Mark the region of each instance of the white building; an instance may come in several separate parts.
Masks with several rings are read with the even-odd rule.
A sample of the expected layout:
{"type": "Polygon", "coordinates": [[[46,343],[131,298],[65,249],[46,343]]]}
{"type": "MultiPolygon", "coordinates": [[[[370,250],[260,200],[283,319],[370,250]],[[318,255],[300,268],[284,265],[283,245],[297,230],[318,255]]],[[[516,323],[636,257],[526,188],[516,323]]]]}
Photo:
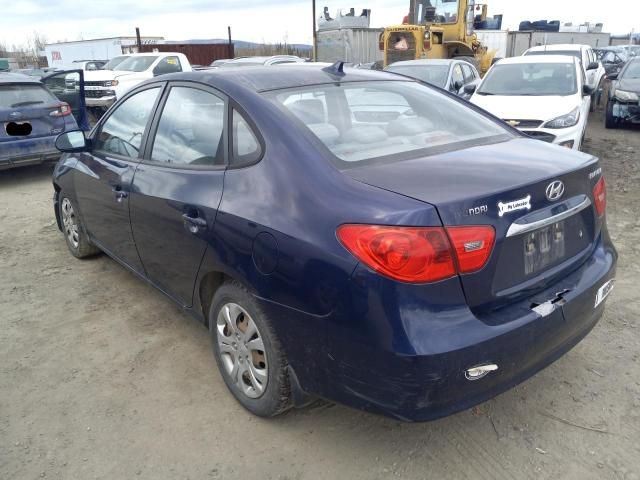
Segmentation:
{"type": "MultiPolygon", "coordinates": [[[[136,36],[123,36],[121,37],[116,37],[74,41],[48,44],[45,47],[45,53],[50,67],[69,67],[74,60],[108,60],[124,53],[135,53],[137,49],[136,40],[136,36]]],[[[164,39],[163,37],[141,37],[142,44],[151,44],[162,43],[164,39]]]]}

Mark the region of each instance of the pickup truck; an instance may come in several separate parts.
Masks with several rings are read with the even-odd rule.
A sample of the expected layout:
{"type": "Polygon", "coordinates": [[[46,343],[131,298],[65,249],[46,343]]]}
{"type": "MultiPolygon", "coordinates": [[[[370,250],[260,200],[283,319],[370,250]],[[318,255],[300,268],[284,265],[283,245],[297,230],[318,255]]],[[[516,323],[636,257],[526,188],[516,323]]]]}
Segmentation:
{"type": "Polygon", "coordinates": [[[87,107],[101,107],[106,110],[110,106],[119,98],[132,88],[144,81],[163,74],[178,72],[192,71],[191,65],[185,54],[169,52],[157,52],[153,53],[146,53],[134,54],[119,64],[112,70],[87,71],[84,76],[85,84],[85,98],[87,107]]]}

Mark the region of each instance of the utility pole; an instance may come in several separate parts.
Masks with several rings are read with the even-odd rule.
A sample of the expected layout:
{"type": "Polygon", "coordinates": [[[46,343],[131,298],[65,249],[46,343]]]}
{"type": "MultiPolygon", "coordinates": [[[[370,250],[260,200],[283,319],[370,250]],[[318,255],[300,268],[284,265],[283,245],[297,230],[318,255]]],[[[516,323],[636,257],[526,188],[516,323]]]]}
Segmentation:
{"type": "Polygon", "coordinates": [[[232,43],[231,28],[232,27],[228,26],[228,58],[234,58],[233,45],[232,43]]]}
{"type": "Polygon", "coordinates": [[[316,1],[312,0],[312,4],[313,26],[313,61],[317,61],[317,41],[316,20],[316,1]]]}
{"type": "Polygon", "coordinates": [[[142,53],[142,45],[140,33],[140,30],[137,26],[136,28],[136,40],[138,53],[142,53]]]}

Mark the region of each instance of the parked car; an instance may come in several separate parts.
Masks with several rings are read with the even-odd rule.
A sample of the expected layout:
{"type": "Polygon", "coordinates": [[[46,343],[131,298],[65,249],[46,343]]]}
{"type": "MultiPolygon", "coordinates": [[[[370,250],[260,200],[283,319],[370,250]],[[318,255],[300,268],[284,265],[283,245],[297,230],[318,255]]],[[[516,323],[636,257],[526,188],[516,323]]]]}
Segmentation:
{"type": "Polygon", "coordinates": [[[590,86],[593,90],[591,105],[591,111],[595,110],[596,105],[599,105],[603,90],[606,72],[604,67],[591,47],[587,45],[567,44],[539,46],[531,48],[524,53],[525,56],[530,55],[571,55],[576,57],[581,62],[586,80],[586,84],[590,86]]]}
{"type": "Polygon", "coordinates": [[[478,108],[413,79],[382,72],[344,68],[339,64],[326,67],[273,67],[176,74],[147,81],[120,99],[86,138],[81,131],[61,135],[56,143],[65,154],[54,171],[54,212],[72,256],[84,257],[104,251],[166,294],[209,327],[214,354],[224,382],[238,401],[257,416],[272,416],[308,401],[310,394],[407,421],[432,419],[465,409],[509,389],[559,358],[586,336],[603,314],[604,302],[613,286],[617,254],[605,227],[606,190],[599,159],[532,140],[478,108]],[[358,119],[351,107],[355,98],[372,113],[384,97],[380,115],[358,119]],[[406,104],[402,115],[391,115],[386,105],[406,104]]]}
{"type": "Polygon", "coordinates": [[[609,76],[613,80],[608,93],[605,123],[606,128],[616,128],[623,123],[627,122],[636,124],[640,123],[640,57],[638,58],[632,58],[622,69],[619,74],[615,73],[609,76]]]}
{"type": "Polygon", "coordinates": [[[58,159],[61,155],[55,147],[55,139],[59,134],[69,130],[75,130],[79,127],[71,114],[71,106],[62,102],[35,77],[12,73],[0,73],[0,170],[58,159]]]}
{"type": "Polygon", "coordinates": [[[515,57],[504,59],[491,68],[477,89],[470,87],[468,91],[475,91],[470,101],[532,137],[550,143],[579,150],[585,135],[589,112],[592,90],[590,86],[585,83],[580,63],[575,57],[562,55],[550,56],[540,57],[515,57]]]}
{"type": "Polygon", "coordinates": [[[23,69],[13,70],[12,73],[22,74],[39,79],[51,73],[56,70],[53,68],[27,68],[23,69]]]}
{"type": "Polygon", "coordinates": [[[617,51],[609,50],[604,53],[601,59],[601,61],[605,69],[607,77],[610,77],[610,75],[619,73],[629,59],[628,54],[624,51],[617,51]]]}
{"type": "Polygon", "coordinates": [[[169,73],[193,71],[185,54],[168,52],[157,52],[155,53],[145,53],[133,54],[110,70],[102,70],[85,73],[85,95],[87,107],[99,107],[104,110],[110,106],[119,98],[131,89],[146,80],[161,75],[169,73]]]}
{"type": "Polygon", "coordinates": [[[462,97],[468,99],[471,95],[465,94],[464,86],[472,84],[477,86],[481,80],[478,70],[471,63],[461,60],[426,60],[416,60],[396,62],[388,66],[385,70],[389,72],[405,75],[426,82],[444,89],[462,97]]]}
{"type": "Polygon", "coordinates": [[[221,68],[230,68],[254,66],[270,66],[291,63],[301,63],[306,62],[306,60],[297,56],[289,55],[275,55],[273,56],[263,56],[239,57],[225,62],[218,66],[221,68]]]}

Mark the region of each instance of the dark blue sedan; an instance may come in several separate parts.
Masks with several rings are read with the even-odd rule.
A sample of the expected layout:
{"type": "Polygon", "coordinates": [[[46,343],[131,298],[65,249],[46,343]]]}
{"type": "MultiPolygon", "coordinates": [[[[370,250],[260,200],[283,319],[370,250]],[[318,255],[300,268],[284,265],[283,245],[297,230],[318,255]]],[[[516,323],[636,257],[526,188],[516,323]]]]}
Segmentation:
{"type": "Polygon", "coordinates": [[[531,139],[454,96],[408,78],[381,72],[344,69],[339,64],[328,67],[310,65],[237,69],[167,75],[140,85],[114,105],[86,138],[80,131],[59,136],[57,146],[66,152],[54,172],[55,214],[72,255],[80,258],[103,251],[207,324],[221,376],[236,399],[255,415],[271,416],[319,397],[404,420],[426,421],[468,408],[518,384],[563,355],[587,335],[603,314],[605,300],[613,288],[617,255],[605,227],[606,188],[598,159],[531,139]]]}

